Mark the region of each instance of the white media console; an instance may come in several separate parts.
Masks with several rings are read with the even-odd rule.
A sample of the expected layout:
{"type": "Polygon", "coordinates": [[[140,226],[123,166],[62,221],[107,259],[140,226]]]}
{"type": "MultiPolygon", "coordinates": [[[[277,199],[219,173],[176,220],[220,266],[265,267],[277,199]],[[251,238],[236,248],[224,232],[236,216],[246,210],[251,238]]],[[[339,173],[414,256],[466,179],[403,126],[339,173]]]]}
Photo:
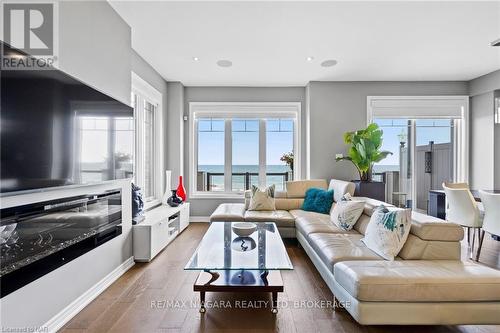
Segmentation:
{"type": "Polygon", "coordinates": [[[135,261],[144,262],[149,262],[174,239],[181,232],[189,225],[189,203],[186,202],[177,207],[171,207],[166,205],[162,205],[146,212],[146,218],[140,223],[133,226],[133,253],[135,261]]]}

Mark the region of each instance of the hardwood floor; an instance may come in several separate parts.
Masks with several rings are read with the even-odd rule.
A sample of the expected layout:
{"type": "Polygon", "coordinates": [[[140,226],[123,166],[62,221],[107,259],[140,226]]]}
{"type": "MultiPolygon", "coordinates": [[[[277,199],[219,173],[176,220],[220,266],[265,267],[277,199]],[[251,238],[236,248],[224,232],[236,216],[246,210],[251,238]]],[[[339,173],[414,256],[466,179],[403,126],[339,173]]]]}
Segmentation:
{"type": "MultiPolygon", "coordinates": [[[[500,326],[361,326],[344,310],[334,311],[330,308],[301,307],[297,308],[292,306],[293,302],[322,300],[333,301],[332,294],[303,250],[292,243],[286,243],[287,250],[294,266],[294,270],[282,272],[285,291],[279,295],[280,302],[291,305],[287,308],[282,308],[277,315],[273,315],[268,308],[257,308],[251,309],[235,308],[236,302],[243,300],[263,301],[249,304],[260,304],[271,299],[269,294],[249,294],[207,293],[207,301],[212,301],[216,304],[231,302],[232,308],[210,308],[203,316],[197,311],[198,294],[193,292],[193,284],[197,276],[196,272],[183,271],[183,268],[207,229],[209,224],[197,223],[191,225],[149,264],[138,263],[70,321],[61,331],[65,333],[90,332],[268,332],[334,332],[343,333],[366,332],[440,332],[500,332],[500,326]]],[[[481,259],[487,265],[500,268],[500,242],[492,241],[487,235],[484,241],[481,259]]]]}

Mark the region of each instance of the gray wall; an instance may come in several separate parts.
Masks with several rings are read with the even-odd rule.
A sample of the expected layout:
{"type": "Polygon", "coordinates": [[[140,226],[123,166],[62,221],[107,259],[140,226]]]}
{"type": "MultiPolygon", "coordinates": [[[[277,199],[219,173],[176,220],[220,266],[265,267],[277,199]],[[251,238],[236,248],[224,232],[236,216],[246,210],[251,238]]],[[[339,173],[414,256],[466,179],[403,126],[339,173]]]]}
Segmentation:
{"type": "Polygon", "coordinates": [[[131,29],[106,1],[59,1],[59,68],[82,81],[111,96],[127,104],[130,104],[130,90],[131,82],[130,69],[131,29]]]}
{"type": "MultiPolygon", "coordinates": [[[[300,102],[303,116],[302,122],[304,125],[305,117],[305,87],[186,87],[184,90],[185,103],[184,108],[184,114],[189,115],[189,102],[300,102]]],[[[229,200],[211,199],[190,199],[191,205],[191,216],[209,216],[221,202],[230,202],[229,200]]],[[[184,140],[185,144],[184,165],[184,173],[186,180],[185,185],[187,189],[189,185],[188,173],[189,159],[188,153],[190,142],[189,143],[188,122],[184,123],[184,140]]],[[[303,140],[302,151],[305,151],[305,140],[303,140]]],[[[303,137],[305,137],[305,126],[303,126],[303,137]]],[[[243,200],[232,200],[240,203],[243,200]]],[[[304,165],[301,170],[304,170],[304,165]]]]}
{"type": "Polygon", "coordinates": [[[469,81],[469,95],[472,96],[478,95],[496,90],[500,89],[500,70],[492,72],[469,81]]]}
{"type": "MultiPolygon", "coordinates": [[[[494,144],[494,152],[495,156],[494,167],[494,188],[496,189],[500,189],[500,124],[495,124],[494,135],[495,139],[494,144]]],[[[500,98],[500,90],[498,90],[494,93],[496,98],[500,98]]]]}
{"type": "Polygon", "coordinates": [[[342,136],[344,132],[358,129],[367,125],[367,96],[386,95],[467,95],[468,87],[466,82],[310,82],[308,87],[309,95],[310,141],[310,178],[335,178],[347,180],[358,178],[355,168],[348,162],[335,162],[334,158],[336,153],[346,153],[346,146],[343,142],[342,136]]]}
{"type": "Polygon", "coordinates": [[[184,113],[184,86],[179,82],[168,82],[168,113],[167,136],[167,152],[166,156],[167,158],[166,169],[172,171],[172,188],[176,187],[178,183],[178,177],[181,175],[187,175],[188,170],[184,170],[184,155],[185,151],[184,138],[184,123],[183,119],[184,113]]]}
{"type": "MultiPolygon", "coordinates": [[[[59,54],[59,68],[89,85],[125,103],[130,104],[131,76],[131,68],[166,96],[166,82],[134,52],[131,52],[131,32],[129,27],[107,2],[64,2],[59,3],[59,35],[60,39],[59,54]]],[[[100,185],[52,190],[45,192],[20,195],[2,198],[1,206],[6,207],[106,190],[121,187],[123,191],[123,230],[121,235],[7,296],[3,298],[0,315],[3,327],[38,327],[44,325],[79,297],[116,269],[132,256],[130,180],[111,182],[100,185]]]]}
{"type": "Polygon", "coordinates": [[[494,92],[489,92],[471,97],[470,138],[470,167],[469,178],[471,188],[478,189],[492,189],[494,185],[494,163],[495,158],[494,153],[494,92]]]}
{"type": "Polygon", "coordinates": [[[494,102],[495,96],[500,96],[500,70],[493,72],[477,78],[469,82],[469,90],[471,110],[470,125],[470,186],[477,189],[485,189],[500,188],[500,125],[494,125],[494,102]]]}

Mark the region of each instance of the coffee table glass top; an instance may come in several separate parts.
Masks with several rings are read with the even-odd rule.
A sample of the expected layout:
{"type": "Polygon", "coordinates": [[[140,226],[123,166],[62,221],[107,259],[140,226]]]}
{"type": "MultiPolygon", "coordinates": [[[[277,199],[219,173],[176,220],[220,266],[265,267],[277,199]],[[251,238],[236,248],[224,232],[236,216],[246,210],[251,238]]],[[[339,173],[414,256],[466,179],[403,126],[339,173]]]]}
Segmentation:
{"type": "Polygon", "coordinates": [[[185,267],[186,270],[287,270],[293,269],[292,265],[280,235],[275,224],[270,222],[256,222],[257,230],[248,237],[239,237],[232,230],[232,226],[234,222],[213,222],[210,226],[193,255],[185,267]]]}

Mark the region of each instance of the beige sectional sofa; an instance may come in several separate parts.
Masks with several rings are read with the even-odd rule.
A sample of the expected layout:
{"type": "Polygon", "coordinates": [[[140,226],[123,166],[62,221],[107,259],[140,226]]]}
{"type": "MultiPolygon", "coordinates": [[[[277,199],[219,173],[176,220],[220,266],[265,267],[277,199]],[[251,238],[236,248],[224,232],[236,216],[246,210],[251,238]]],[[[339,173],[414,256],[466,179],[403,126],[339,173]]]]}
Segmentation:
{"type": "Polygon", "coordinates": [[[382,204],[391,205],[367,198],[353,198],[366,201],[364,212],[352,230],[347,232],[336,227],[330,220],[330,215],[300,210],[307,189],[313,187],[334,189],[334,198],[336,202],[346,193],[354,193],[354,184],[333,179],[329,184],[324,180],[287,182],[287,192],[276,192],[276,212],[258,212],[245,210],[249,202],[238,204],[221,204],[211,216],[211,222],[224,221],[271,221],[276,223],[283,238],[295,237],[303,248],[337,299],[344,304],[347,311],[361,324],[500,324],[500,271],[460,260],[460,242],[464,234],[461,226],[413,211],[410,235],[395,261],[384,260],[361,242],[374,208],[382,204]]]}

